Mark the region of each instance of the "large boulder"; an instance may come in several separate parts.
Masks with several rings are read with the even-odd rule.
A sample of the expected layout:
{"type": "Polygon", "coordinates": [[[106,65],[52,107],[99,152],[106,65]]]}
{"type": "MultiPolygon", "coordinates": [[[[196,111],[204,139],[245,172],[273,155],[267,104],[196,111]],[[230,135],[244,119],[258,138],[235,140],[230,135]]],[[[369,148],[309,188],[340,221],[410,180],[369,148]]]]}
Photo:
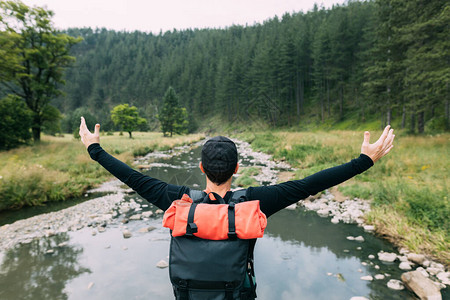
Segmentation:
{"type": "Polygon", "coordinates": [[[407,272],[402,274],[401,278],[404,284],[418,296],[422,300],[442,300],[442,297],[439,288],[428,278],[424,276],[421,272],[416,270],[416,271],[407,272]]]}

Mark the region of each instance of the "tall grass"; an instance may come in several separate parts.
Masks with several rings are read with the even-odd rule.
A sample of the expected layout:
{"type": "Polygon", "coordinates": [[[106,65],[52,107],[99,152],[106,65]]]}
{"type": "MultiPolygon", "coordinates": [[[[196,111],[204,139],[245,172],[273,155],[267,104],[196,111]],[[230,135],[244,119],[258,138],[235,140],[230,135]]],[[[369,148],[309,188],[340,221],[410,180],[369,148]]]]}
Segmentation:
{"type": "MultiPolygon", "coordinates": [[[[434,136],[408,136],[402,132],[397,132],[392,152],[376,163],[374,167],[339,186],[339,190],[347,196],[372,199],[373,210],[367,217],[368,222],[378,225],[379,234],[387,236],[399,246],[407,246],[413,251],[423,251],[440,258],[445,264],[450,265],[450,203],[448,197],[448,190],[450,158],[450,134],[442,134],[434,136]]],[[[252,148],[270,153],[278,160],[285,160],[298,169],[295,176],[299,179],[326,168],[346,162],[358,156],[363,138],[363,131],[294,132],[278,131],[250,132],[239,134],[241,138],[251,142],[252,148]]],[[[382,131],[371,131],[373,143],[379,136],[382,131]]]]}
{"type": "MultiPolygon", "coordinates": [[[[81,196],[87,189],[97,185],[111,177],[111,175],[98,164],[91,160],[85,148],[79,140],[75,140],[71,134],[62,137],[43,136],[41,143],[33,146],[24,147],[0,153],[0,210],[9,209],[15,209],[25,206],[39,205],[51,201],[62,201],[68,198],[81,196]]],[[[143,155],[154,150],[167,149],[177,146],[195,142],[203,138],[201,134],[165,138],[159,133],[139,133],[134,134],[133,140],[117,134],[101,136],[101,144],[104,149],[121,160],[129,164],[133,161],[134,156],[143,155]]]]}

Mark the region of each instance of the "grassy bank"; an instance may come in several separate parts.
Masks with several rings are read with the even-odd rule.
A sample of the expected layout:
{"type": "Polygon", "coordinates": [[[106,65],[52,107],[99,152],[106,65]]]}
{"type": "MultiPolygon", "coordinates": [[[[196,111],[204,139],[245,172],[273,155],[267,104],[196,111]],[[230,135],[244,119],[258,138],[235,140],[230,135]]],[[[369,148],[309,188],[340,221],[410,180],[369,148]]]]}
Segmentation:
{"type": "MultiPolygon", "coordinates": [[[[63,137],[43,136],[40,144],[16,149],[0,153],[0,210],[36,205],[51,201],[61,201],[68,198],[81,196],[89,188],[97,185],[112,177],[98,164],[91,160],[85,148],[79,140],[75,140],[71,134],[63,137]]],[[[134,138],[130,139],[125,135],[121,136],[118,134],[101,136],[101,143],[104,149],[119,159],[128,163],[132,162],[134,156],[142,155],[155,150],[166,150],[178,145],[185,145],[202,139],[203,135],[199,134],[164,138],[161,133],[142,133],[138,132],[133,134],[134,138]]]]}
{"type": "MultiPolygon", "coordinates": [[[[371,169],[340,185],[339,190],[348,196],[372,199],[372,210],[366,217],[368,223],[376,225],[378,234],[382,235],[399,247],[406,247],[413,251],[429,254],[450,266],[450,203],[448,197],[448,171],[450,164],[449,146],[450,134],[445,134],[434,136],[407,136],[397,131],[395,145],[392,152],[381,160],[371,169]]],[[[297,132],[274,131],[257,133],[241,133],[239,137],[250,142],[254,149],[273,154],[275,159],[285,160],[298,169],[294,178],[299,179],[312,174],[320,170],[346,162],[358,155],[363,138],[362,131],[297,132]]],[[[378,137],[381,132],[372,132],[372,142],[378,137]]]]}

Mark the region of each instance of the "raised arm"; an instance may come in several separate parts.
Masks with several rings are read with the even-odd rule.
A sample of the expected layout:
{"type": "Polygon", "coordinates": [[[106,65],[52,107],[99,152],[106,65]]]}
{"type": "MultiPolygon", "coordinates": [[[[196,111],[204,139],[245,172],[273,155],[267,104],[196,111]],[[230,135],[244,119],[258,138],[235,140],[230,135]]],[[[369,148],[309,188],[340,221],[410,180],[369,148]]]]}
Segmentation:
{"type": "Polygon", "coordinates": [[[99,135],[100,129],[100,125],[96,124],[93,134],[90,132],[87,127],[83,117],[81,117],[80,131],[79,131],[82,143],[85,145],[92,159],[96,161],[112,174],[135,191],[149,202],[164,210],[165,210],[169,207],[173,200],[180,198],[183,193],[188,192],[186,187],[168,184],[162,181],[143,174],[133,169],[126,164],[115,158],[106,152],[100,145],[100,139],[99,135]]]}

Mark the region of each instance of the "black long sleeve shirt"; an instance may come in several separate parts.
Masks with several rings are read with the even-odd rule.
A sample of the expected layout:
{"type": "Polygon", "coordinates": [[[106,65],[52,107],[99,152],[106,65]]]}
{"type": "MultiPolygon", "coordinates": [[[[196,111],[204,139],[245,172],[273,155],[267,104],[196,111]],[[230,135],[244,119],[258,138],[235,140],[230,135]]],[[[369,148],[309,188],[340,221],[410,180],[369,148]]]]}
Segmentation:
{"type": "MultiPolygon", "coordinates": [[[[326,169],[300,180],[289,181],[275,185],[255,187],[249,187],[246,192],[246,195],[249,200],[260,200],[260,205],[261,211],[265,213],[267,217],[288,206],[300,200],[343,182],[369,169],[373,165],[373,161],[367,156],[362,153],[358,158],[354,159],[347,163],[332,168],[326,169]]],[[[92,144],[88,147],[88,151],[92,159],[98,162],[113,175],[134,190],[145,199],[156,206],[165,211],[171,204],[175,200],[181,198],[184,193],[189,194],[190,188],[186,186],[181,186],[169,184],[155,178],[150,177],[137,171],[110,155],[97,144],[92,144]]],[[[229,191],[223,199],[227,202],[232,195],[229,191]]]]}

